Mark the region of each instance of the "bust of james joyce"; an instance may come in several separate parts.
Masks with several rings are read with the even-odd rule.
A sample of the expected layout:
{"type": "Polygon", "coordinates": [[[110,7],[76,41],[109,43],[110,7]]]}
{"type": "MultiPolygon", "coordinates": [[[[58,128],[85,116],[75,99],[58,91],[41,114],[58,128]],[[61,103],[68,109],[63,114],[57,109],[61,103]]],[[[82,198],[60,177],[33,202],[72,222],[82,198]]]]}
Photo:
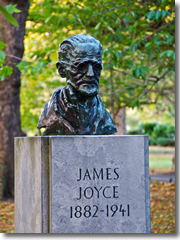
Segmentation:
{"type": "Polygon", "coordinates": [[[59,60],[56,64],[59,73],[62,78],[66,78],[67,86],[59,89],[54,92],[49,102],[45,105],[40,117],[37,128],[46,128],[42,135],[96,135],[113,134],[117,131],[112,118],[109,113],[105,108],[98,94],[99,82],[101,71],[103,66],[102,61],[102,56],[103,50],[99,41],[88,35],[78,34],[68,38],[61,43],[59,48],[58,55],[59,60]]]}

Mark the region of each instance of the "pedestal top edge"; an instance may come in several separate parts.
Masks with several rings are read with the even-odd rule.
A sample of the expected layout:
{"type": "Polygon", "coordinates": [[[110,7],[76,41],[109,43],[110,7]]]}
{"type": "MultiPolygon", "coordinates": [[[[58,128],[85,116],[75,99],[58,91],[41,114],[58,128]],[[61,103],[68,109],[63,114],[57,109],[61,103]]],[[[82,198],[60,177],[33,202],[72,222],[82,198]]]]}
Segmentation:
{"type": "Polygon", "coordinates": [[[148,135],[61,135],[57,136],[39,136],[23,137],[16,137],[13,139],[17,139],[32,138],[50,138],[48,137],[53,138],[106,138],[108,137],[113,138],[111,137],[116,138],[118,137],[123,138],[141,137],[140,138],[148,137],[148,135]]]}

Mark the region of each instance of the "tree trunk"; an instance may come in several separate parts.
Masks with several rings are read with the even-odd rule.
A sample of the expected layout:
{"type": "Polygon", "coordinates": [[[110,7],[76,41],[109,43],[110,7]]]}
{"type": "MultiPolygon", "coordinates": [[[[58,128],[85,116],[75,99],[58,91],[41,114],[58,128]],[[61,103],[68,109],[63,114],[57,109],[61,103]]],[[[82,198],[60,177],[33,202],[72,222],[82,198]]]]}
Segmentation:
{"type": "Polygon", "coordinates": [[[116,134],[117,135],[125,135],[126,133],[126,125],[125,121],[126,117],[125,112],[125,108],[121,108],[116,115],[115,120],[116,127],[118,131],[116,134]]]}
{"type": "Polygon", "coordinates": [[[21,61],[17,58],[22,58],[24,50],[24,43],[23,43],[25,32],[25,24],[28,13],[29,5],[29,0],[0,0],[0,4],[4,7],[10,4],[17,4],[17,8],[22,12],[13,14],[13,16],[19,24],[19,27],[14,26],[8,22],[4,16],[0,12],[0,22],[2,25],[0,28],[1,39],[0,40],[5,42],[7,45],[4,49],[6,55],[6,64],[13,67],[13,72],[11,76],[6,77],[4,81],[0,82],[0,178],[1,176],[0,182],[1,186],[0,193],[0,197],[9,197],[14,195],[14,137],[22,136],[24,135],[21,130],[20,111],[20,71],[15,65],[21,61]]]}

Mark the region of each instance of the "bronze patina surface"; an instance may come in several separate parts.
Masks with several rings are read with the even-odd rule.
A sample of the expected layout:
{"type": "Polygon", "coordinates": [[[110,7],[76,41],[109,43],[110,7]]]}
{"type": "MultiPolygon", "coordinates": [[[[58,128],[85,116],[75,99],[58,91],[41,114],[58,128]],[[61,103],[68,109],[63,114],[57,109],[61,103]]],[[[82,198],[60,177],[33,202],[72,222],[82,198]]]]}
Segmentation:
{"type": "Polygon", "coordinates": [[[79,34],[69,37],[60,44],[58,55],[59,60],[56,64],[59,73],[62,78],[66,78],[67,86],[59,89],[55,92],[53,94],[49,102],[45,106],[41,114],[37,128],[46,128],[42,135],[87,135],[91,134],[95,135],[112,134],[117,131],[112,118],[109,113],[105,108],[98,94],[99,81],[102,68],[102,56],[103,50],[99,41],[88,35],[79,34]]]}

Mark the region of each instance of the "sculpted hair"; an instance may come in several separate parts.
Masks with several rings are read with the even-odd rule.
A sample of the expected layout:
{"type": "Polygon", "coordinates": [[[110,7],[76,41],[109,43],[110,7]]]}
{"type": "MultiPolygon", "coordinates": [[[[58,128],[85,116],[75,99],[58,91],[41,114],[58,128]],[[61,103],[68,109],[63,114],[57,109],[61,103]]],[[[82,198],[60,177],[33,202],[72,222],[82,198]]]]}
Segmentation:
{"type": "Polygon", "coordinates": [[[102,57],[103,51],[102,46],[99,41],[95,39],[95,38],[88,35],[81,34],[77,34],[77,35],[70,36],[70,37],[63,41],[60,45],[60,47],[58,53],[58,57],[59,61],[67,61],[72,60],[70,59],[75,56],[73,56],[74,51],[73,50],[82,43],[93,43],[99,47],[101,55],[102,57]]]}

